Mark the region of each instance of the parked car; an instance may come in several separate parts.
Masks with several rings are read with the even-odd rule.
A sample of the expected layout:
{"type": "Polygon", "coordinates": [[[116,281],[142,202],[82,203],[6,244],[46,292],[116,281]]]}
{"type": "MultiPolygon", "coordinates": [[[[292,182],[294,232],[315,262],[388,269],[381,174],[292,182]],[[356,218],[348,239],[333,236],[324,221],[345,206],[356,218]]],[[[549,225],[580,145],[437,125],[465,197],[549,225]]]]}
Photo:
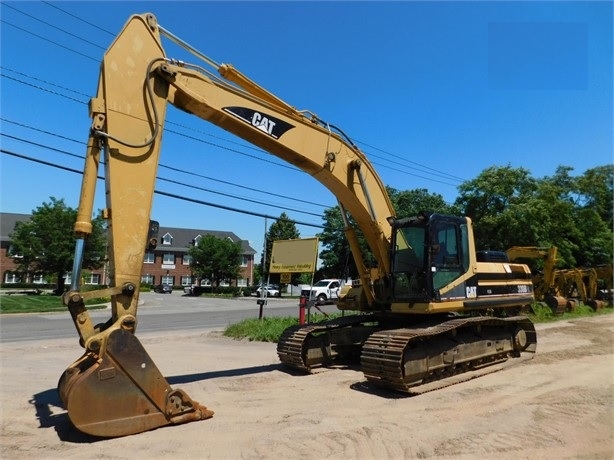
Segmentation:
{"type": "Polygon", "coordinates": [[[158,293],[167,294],[165,293],[171,294],[173,289],[172,290],[172,286],[167,284],[161,284],[154,287],[154,292],[158,293]]]}
{"type": "MultiPolygon", "coordinates": [[[[269,297],[280,297],[280,290],[279,285],[273,284],[269,284],[265,286],[264,287],[266,290],[266,296],[269,297]]],[[[256,291],[256,295],[261,298],[262,292],[263,290],[263,286],[260,286],[256,291]]]]}
{"type": "Polygon", "coordinates": [[[341,285],[341,279],[324,279],[317,282],[311,287],[307,286],[301,290],[301,296],[306,297],[311,300],[315,300],[319,304],[325,304],[334,301],[338,299],[341,285]]]}

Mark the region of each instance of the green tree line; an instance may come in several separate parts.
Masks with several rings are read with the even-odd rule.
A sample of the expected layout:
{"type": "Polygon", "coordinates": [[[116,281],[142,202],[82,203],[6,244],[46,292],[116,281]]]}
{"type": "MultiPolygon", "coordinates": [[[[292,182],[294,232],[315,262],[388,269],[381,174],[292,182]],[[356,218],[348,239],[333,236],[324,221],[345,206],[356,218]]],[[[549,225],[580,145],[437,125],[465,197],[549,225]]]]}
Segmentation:
{"type": "MultiPolygon", "coordinates": [[[[613,251],[614,165],[599,166],[588,170],[579,176],[572,176],[573,167],[559,166],[553,175],[535,179],[526,168],[514,168],[508,165],[487,167],[476,178],[464,182],[458,188],[459,192],[455,202],[448,205],[440,194],[429,193],[426,189],[400,191],[392,188],[387,189],[398,217],[414,216],[421,210],[456,215],[464,215],[472,218],[477,248],[487,250],[505,250],[513,246],[558,247],[558,268],[593,266],[612,263],[613,251]]],[[[322,261],[321,277],[356,277],[357,272],[343,233],[343,224],[339,208],[326,209],[323,217],[324,230],[318,235],[323,248],[319,256],[322,261]]],[[[371,267],[375,264],[363,237],[359,234],[366,265],[371,267]]]]}

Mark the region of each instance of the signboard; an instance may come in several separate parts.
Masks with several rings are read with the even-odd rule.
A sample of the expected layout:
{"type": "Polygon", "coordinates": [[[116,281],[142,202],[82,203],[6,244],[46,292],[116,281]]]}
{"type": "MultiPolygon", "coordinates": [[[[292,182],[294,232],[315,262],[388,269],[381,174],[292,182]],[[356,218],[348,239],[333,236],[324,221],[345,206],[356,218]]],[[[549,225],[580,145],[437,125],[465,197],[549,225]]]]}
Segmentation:
{"type": "Polygon", "coordinates": [[[313,273],[316,268],[316,264],[318,253],[318,238],[307,238],[305,239],[281,240],[273,242],[272,253],[269,271],[271,273],[304,273],[308,272],[313,273]]]}
{"type": "Polygon", "coordinates": [[[291,282],[291,273],[281,273],[280,278],[280,282],[283,284],[290,284],[291,282]]]}

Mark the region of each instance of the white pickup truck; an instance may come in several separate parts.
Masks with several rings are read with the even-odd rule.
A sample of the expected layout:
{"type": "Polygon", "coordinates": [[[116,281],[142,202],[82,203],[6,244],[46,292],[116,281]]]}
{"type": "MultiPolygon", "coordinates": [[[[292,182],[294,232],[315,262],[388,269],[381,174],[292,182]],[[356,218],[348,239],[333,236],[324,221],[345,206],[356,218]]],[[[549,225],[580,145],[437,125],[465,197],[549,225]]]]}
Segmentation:
{"type": "Polygon", "coordinates": [[[301,296],[306,297],[310,300],[314,300],[319,304],[323,304],[338,299],[341,285],[341,279],[324,279],[317,282],[312,286],[307,286],[301,290],[301,296]]]}

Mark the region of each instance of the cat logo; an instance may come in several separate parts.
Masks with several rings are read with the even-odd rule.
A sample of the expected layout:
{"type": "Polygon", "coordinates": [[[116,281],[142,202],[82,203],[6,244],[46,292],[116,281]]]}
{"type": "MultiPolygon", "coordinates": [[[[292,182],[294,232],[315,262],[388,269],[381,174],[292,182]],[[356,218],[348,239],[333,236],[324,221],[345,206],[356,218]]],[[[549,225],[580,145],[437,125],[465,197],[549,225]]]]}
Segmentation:
{"type": "Polygon", "coordinates": [[[272,136],[273,129],[276,123],[264,116],[258,112],[254,112],[251,122],[253,126],[254,126],[272,136]]]}
{"type": "Polygon", "coordinates": [[[477,298],[477,286],[466,286],[466,297],[469,298],[477,298]]]}
{"type": "Polygon", "coordinates": [[[294,127],[294,126],[282,120],[255,110],[243,107],[226,107],[222,110],[251,125],[275,139],[279,139],[283,134],[294,127]]]}

